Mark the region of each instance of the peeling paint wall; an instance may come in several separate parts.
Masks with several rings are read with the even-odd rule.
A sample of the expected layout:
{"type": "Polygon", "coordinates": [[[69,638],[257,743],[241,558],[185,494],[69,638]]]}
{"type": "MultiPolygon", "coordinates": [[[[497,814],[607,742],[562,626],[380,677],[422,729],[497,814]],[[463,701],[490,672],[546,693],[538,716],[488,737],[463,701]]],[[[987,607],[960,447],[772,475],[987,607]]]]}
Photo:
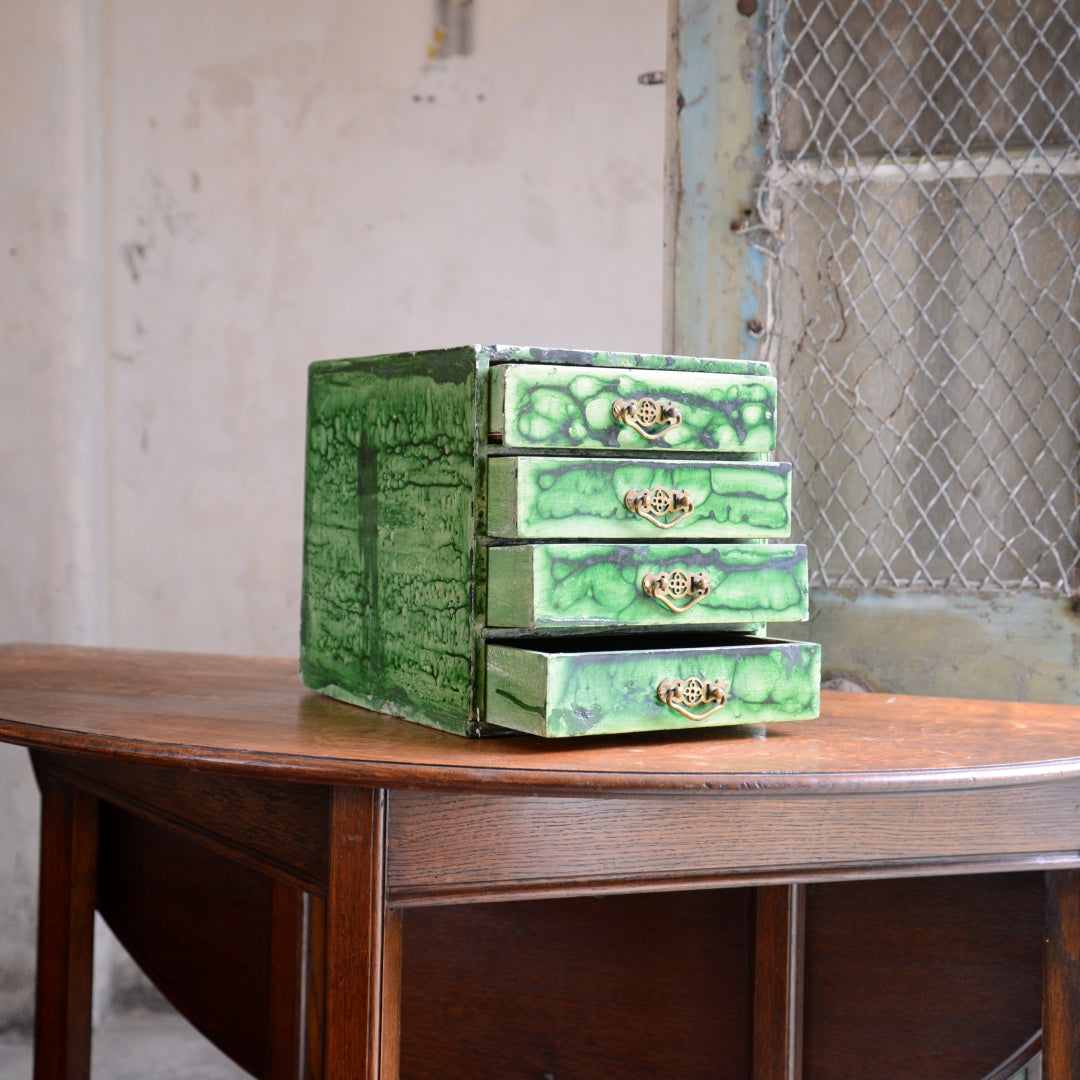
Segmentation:
{"type": "Polygon", "coordinates": [[[637,85],[638,72],[664,65],[664,12],[651,4],[476,2],[473,54],[434,62],[426,59],[436,5],[432,2],[285,4],[109,0],[105,27],[108,176],[112,518],[112,640],[117,643],[292,654],[297,648],[304,374],[308,360],[476,341],[651,348],[660,342],[663,90],[637,85]],[[149,58],[149,41],[173,43],[149,58]]]}
{"type": "MultiPolygon", "coordinates": [[[[431,60],[437,0],[311,0],[303,5],[277,0],[10,0],[0,7],[0,221],[4,230],[0,252],[0,637],[288,655],[297,653],[305,371],[312,359],[479,341],[651,350],[660,348],[664,90],[636,83],[638,74],[665,66],[666,10],[652,0],[474,0],[469,54],[431,60]]],[[[0,754],[0,968],[20,997],[31,969],[36,793],[22,751],[0,754]]]]}
{"type": "MultiPolygon", "coordinates": [[[[76,4],[9,0],[0,7],[0,289],[0,639],[102,641],[106,632],[103,461],[102,298],[100,244],[100,174],[96,132],[96,28],[93,11],[76,4]]],[[[22,1020],[29,1015],[36,899],[38,797],[25,751],[0,746],[0,1020],[22,1020]]]]}

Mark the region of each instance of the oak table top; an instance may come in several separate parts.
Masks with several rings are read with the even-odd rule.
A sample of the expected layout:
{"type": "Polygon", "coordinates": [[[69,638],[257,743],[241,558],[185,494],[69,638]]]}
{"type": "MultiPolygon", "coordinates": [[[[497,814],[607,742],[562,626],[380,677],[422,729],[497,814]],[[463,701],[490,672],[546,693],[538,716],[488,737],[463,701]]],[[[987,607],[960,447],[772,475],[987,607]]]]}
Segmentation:
{"type": "Polygon", "coordinates": [[[824,691],[818,720],[742,728],[554,741],[525,736],[476,740],[450,735],[331,700],[302,687],[293,660],[54,646],[0,645],[0,739],[30,747],[165,765],[172,761],[225,773],[311,781],[417,788],[552,793],[745,792],[912,791],[1024,784],[1080,776],[1080,707],[824,691]]]}
{"type": "MultiPolygon", "coordinates": [[[[994,914],[994,872],[1046,870],[1043,946],[1042,1045],[1047,1080],[1080,1079],[1080,707],[824,692],[819,719],[792,723],[552,741],[526,736],[470,740],[334,701],[301,686],[295,661],[61,646],[0,645],[0,740],[33,749],[43,798],[36,1077],[88,1077],[94,910],[96,905],[185,1014],[259,1077],[296,1077],[298,1062],[325,1079],[396,1080],[402,1047],[403,913],[509,900],[751,887],[755,914],[732,925],[753,930],[750,1004],[753,1080],[799,1080],[805,922],[828,917],[829,904],[807,913],[808,884],[939,875],[985,875],[979,911],[994,914]],[[214,947],[250,986],[251,965],[262,972],[259,996],[206,973],[179,926],[203,943],[213,908],[214,947]],[[157,873],[178,886],[154,892],[157,914],[136,899],[157,873]],[[262,898],[259,918],[248,900],[226,899],[240,885],[262,898]],[[244,1025],[233,1014],[241,997],[252,1007],[244,1025]],[[171,927],[171,945],[160,945],[160,927],[171,927]],[[192,908],[190,888],[204,897],[192,908]]],[[[435,1031],[406,1041],[405,1049],[441,1044],[435,1031]]],[[[898,945],[897,965],[919,944],[912,936],[898,945]]]]}

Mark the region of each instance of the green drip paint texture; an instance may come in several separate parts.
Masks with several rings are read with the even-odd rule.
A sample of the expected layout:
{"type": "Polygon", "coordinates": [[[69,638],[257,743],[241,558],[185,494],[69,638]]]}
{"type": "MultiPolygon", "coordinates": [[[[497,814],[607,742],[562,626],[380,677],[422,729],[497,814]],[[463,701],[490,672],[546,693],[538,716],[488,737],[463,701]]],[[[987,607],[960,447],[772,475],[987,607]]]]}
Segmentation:
{"type": "MultiPolygon", "coordinates": [[[[763,622],[806,618],[806,549],[796,546],[687,544],[687,540],[759,540],[786,537],[790,526],[790,465],[759,460],[772,441],[776,388],[760,363],[468,346],[456,349],[317,363],[310,367],[300,670],[307,685],[341,699],[461,734],[493,733],[484,720],[551,736],[698,726],[655,700],[659,679],[697,677],[726,682],[731,699],[704,726],[815,716],[820,660],[818,646],[744,636],[763,622]],[[587,544],[536,546],[534,562],[522,545],[505,548],[517,581],[532,574],[537,625],[565,630],[662,626],[650,652],[625,651],[632,635],[641,651],[646,632],[608,637],[594,652],[580,634],[525,634],[513,644],[491,640],[481,618],[485,589],[506,588],[503,581],[486,582],[477,557],[477,519],[485,500],[477,478],[487,468],[488,536],[591,541],[587,544]],[[595,445],[609,449],[606,457],[506,456],[480,448],[490,362],[516,359],[537,378],[518,378],[523,424],[550,449],[595,445]],[[611,433],[611,394],[677,398],[685,417],[667,447],[712,451],[712,458],[663,456],[664,443],[625,450],[629,431],[611,433]],[[688,619],[641,595],[641,576],[675,569],[709,573],[713,592],[688,619]],[[695,510],[669,531],[626,509],[626,493],[658,488],[690,492],[695,510]],[[699,620],[699,645],[727,641],[705,650],[668,631],[699,620]],[[744,637],[716,635],[717,625],[742,627],[744,637]],[[478,702],[485,693],[495,706],[485,718],[478,702]]],[[[501,611],[520,611],[522,600],[503,596],[501,611]]]]}
{"type": "MultiPolygon", "coordinates": [[[[806,547],[791,545],[726,545],[707,547],[674,544],[601,546],[568,544],[537,547],[534,554],[533,577],[535,622],[537,626],[678,626],[796,621],[808,618],[806,547]],[[644,575],[677,572],[708,575],[711,592],[685,613],[673,612],[642,591],[644,575]]],[[[675,601],[678,607],[688,601],[683,598],[675,601]]]]}
{"type": "MultiPolygon", "coordinates": [[[[561,737],[750,724],[807,719],[816,716],[819,708],[820,648],[813,644],[761,640],[709,649],[671,649],[659,653],[634,651],[533,654],[534,663],[546,673],[545,702],[510,702],[507,693],[518,693],[515,682],[489,676],[488,716],[497,723],[550,737],[561,737]],[[657,688],[664,679],[683,680],[694,677],[723,683],[729,693],[725,706],[701,720],[689,719],[657,700],[657,688]]],[[[514,652],[489,646],[489,654],[514,652]]],[[[693,711],[704,712],[708,705],[693,711]]]]}
{"type": "MultiPolygon", "coordinates": [[[[495,535],[529,538],[629,538],[674,539],[686,537],[714,539],[784,538],[790,532],[790,465],[785,463],[698,463],[607,458],[581,459],[523,457],[517,460],[517,521],[493,520],[488,524],[495,535]],[[689,492],[694,502],[694,511],[667,530],[626,509],[626,492],[659,488],[689,492]]],[[[513,459],[492,459],[488,467],[494,470],[513,469],[513,459]]]]}
{"type": "Polygon", "coordinates": [[[548,732],[569,735],[615,733],[645,728],[673,729],[805,719],[818,713],[820,653],[816,646],[753,644],[713,650],[671,650],[658,659],[653,655],[642,657],[629,652],[613,658],[598,655],[577,657],[555,665],[549,674],[554,688],[549,691],[551,699],[561,704],[549,711],[548,732]],[[689,720],[657,700],[656,691],[662,679],[683,680],[694,677],[723,682],[729,694],[725,706],[702,721],[689,720]]]}
{"type": "MultiPolygon", "coordinates": [[[[794,545],[700,545],[664,544],[614,545],[562,543],[492,548],[488,554],[493,575],[488,605],[488,625],[509,627],[592,628],[603,627],[725,625],[801,621],[808,618],[807,560],[805,547],[794,545]],[[707,574],[711,591],[686,612],[673,612],[645,593],[642,584],[645,575],[678,572],[707,574]]],[[[680,607],[688,598],[673,601],[680,607]]]]}
{"type": "Polygon", "coordinates": [[[661,371],[647,372],[594,369],[576,373],[568,367],[521,365],[506,369],[503,439],[506,446],[640,450],[650,448],[712,452],[769,452],[775,444],[776,385],[771,377],[661,371]],[[683,421],[652,442],[632,428],[614,418],[611,405],[617,400],[646,398],[676,403],[683,421]]]}
{"type": "Polygon", "coordinates": [[[394,364],[390,379],[382,364],[357,365],[347,372],[313,366],[310,383],[301,669],[306,684],[318,689],[347,688],[353,700],[402,711],[460,718],[469,717],[471,698],[471,578],[474,508],[475,371],[471,356],[462,364],[441,363],[437,379],[426,368],[430,360],[394,364]]]}

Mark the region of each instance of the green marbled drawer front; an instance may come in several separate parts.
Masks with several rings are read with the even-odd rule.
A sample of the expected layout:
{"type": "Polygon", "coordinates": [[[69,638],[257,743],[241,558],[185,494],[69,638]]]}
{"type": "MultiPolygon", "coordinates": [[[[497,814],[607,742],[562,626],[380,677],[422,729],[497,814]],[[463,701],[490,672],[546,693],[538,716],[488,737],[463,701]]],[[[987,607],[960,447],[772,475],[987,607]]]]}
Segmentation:
{"type": "Polygon", "coordinates": [[[578,639],[577,644],[551,642],[539,648],[487,644],[486,720],[513,729],[550,737],[747,724],[814,718],[819,710],[820,647],[810,643],[748,638],[720,638],[716,645],[696,644],[701,635],[693,635],[696,645],[669,649],[613,651],[610,638],[591,646],[588,639],[578,639]],[[687,689],[680,706],[695,715],[714,710],[702,719],[692,719],[660,700],[658,691],[680,683],[687,689]],[[691,681],[722,688],[726,701],[717,708],[715,699],[692,702],[691,681]]]}
{"type": "Polygon", "coordinates": [[[648,540],[785,538],[790,532],[790,464],[769,462],[706,462],[608,458],[492,457],[488,462],[487,533],[500,538],[543,539],[641,539],[648,540]],[[627,494],[657,492],[687,493],[694,509],[684,514],[675,510],[651,520],[627,507],[627,494]]]}
{"type": "Polygon", "coordinates": [[[602,545],[573,543],[492,547],[488,553],[487,626],[517,628],[573,628],[755,624],[805,620],[808,616],[807,552],[805,546],[781,544],[688,545],[675,543],[602,545]]]}
{"type": "Polygon", "coordinates": [[[650,449],[731,453],[766,453],[774,449],[776,429],[776,381],[771,376],[723,374],[665,370],[583,368],[563,365],[522,364],[493,368],[490,430],[500,433],[504,445],[517,448],[603,448],[646,451],[650,449]],[[613,413],[615,402],[644,402],[639,430],[613,413]],[[667,421],[656,415],[659,408],[672,410],[667,421]]]}

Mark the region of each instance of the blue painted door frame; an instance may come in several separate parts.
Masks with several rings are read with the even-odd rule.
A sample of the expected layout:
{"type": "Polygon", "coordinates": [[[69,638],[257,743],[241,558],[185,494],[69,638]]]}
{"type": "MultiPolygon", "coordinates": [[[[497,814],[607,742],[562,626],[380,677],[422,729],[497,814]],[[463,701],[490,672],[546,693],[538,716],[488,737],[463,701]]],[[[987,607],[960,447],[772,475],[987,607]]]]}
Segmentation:
{"type": "MultiPolygon", "coordinates": [[[[764,166],[767,121],[765,4],[754,0],[671,0],[667,93],[668,105],[665,300],[665,348],[671,352],[695,355],[751,357],[762,353],[769,331],[769,288],[763,256],[753,243],[757,217],[757,191],[764,166]]],[[[882,691],[995,699],[1080,702],[1080,604],[1064,596],[1033,593],[973,595],[921,592],[844,591],[813,589],[810,621],[799,634],[823,644],[825,675],[843,675],[882,691]]]]}

